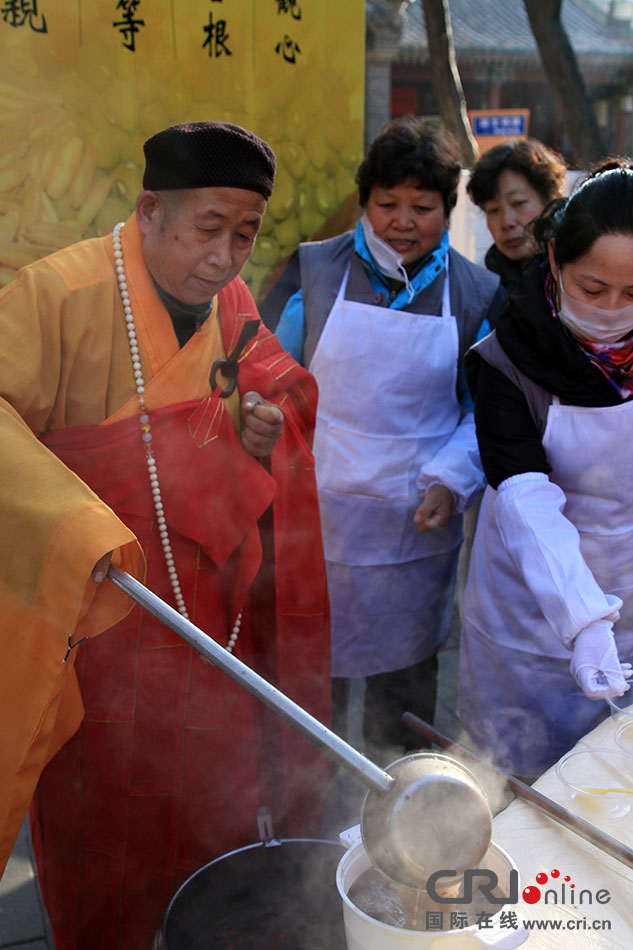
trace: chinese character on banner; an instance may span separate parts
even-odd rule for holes
[[[283,40],[284,41],[278,43],[275,48],[275,52],[282,55],[283,59],[287,62],[294,64],[296,63],[296,54],[301,52],[299,45],[293,41],[286,33]]]
[[[34,32],[46,33],[47,29],[46,20],[44,15],[39,16],[37,6],[37,0],[5,0],[0,11],[2,15],[2,19],[12,27],[23,26],[27,20],[30,27]]]
[[[233,54],[226,44],[230,35],[226,31],[226,20],[222,19],[214,23],[213,20],[213,15],[210,11],[208,25],[204,26],[203,30],[206,35],[202,48],[208,47],[208,56],[220,57],[223,53],[229,56]]]
[[[278,9],[278,14],[283,13],[290,13],[293,18],[299,20],[301,19],[301,7],[298,5],[297,0],[276,0]]]
[[[145,26],[145,21],[141,19],[133,19],[141,0],[118,0],[116,10],[123,10],[123,19],[118,21],[113,21],[113,26],[119,29],[124,38],[123,46],[131,51],[135,51],[135,34],[138,33],[141,26]]]

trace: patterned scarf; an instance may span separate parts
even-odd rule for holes
[[[622,340],[611,343],[596,342],[577,339],[565,328],[578,347],[609,381],[624,400],[633,395],[633,331]],[[545,274],[544,280],[545,294],[554,318],[560,322],[557,305],[557,285],[549,267],[549,262],[544,262],[543,267]]]

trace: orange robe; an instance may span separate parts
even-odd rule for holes
[[[39,782],[33,829],[41,880],[58,950],[148,947],[172,891],[191,871],[219,854],[257,839],[256,808],[270,805],[280,835],[314,834],[328,765],[313,746],[155,620],[129,602],[108,580],[97,588],[89,575],[99,556],[114,548],[115,562],[142,578],[147,558],[147,584],[166,600],[173,602],[152,507],[124,320],[114,275],[111,237],[77,244],[25,269],[0,297],[0,333],[7,360],[0,422],[11,450],[0,464],[0,493],[13,532],[0,555],[0,590],[12,623],[1,635],[10,659],[1,674],[0,701],[12,740],[0,753],[2,841],[5,859],[45,762],[50,761]],[[245,322],[257,318],[254,302],[239,277],[221,293],[211,316],[182,350],[145,267],[135,219],[129,219],[122,234],[128,285],[140,347],[160,482],[176,565],[192,621],[224,644],[240,607],[245,614],[236,652],[321,720],[328,716],[329,666],[326,594],[312,456],[308,444],[314,422],[316,388],[313,378],[289,358],[262,325],[239,357],[238,388],[257,391],[284,410],[284,433],[266,466],[245,452],[226,402],[208,387],[212,360],[232,352]]]

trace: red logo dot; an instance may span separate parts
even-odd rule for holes
[[[575,884],[573,882],[571,885],[570,883],[570,888],[575,888]]]
[[[525,902],[529,904],[535,904],[540,900],[541,896],[541,892],[539,888],[535,886],[529,886],[523,889],[522,896]]]
[[[557,869],[553,869],[551,872],[551,876],[554,878],[558,878],[560,875],[560,871]]]
[[[537,874],[535,879],[538,884],[545,884],[548,880],[548,876],[545,872],[541,872]]]
[[[570,876],[568,875],[566,875],[564,879],[566,883],[570,881]]]

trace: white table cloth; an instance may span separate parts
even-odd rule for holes
[[[495,817],[493,828],[493,840],[510,854],[518,866],[520,875],[519,902],[514,909],[526,920],[535,924],[525,945],[526,950],[631,950],[633,946],[633,870],[557,823],[532,805],[517,799]],[[553,766],[534,783],[534,788],[633,849],[633,794],[629,814],[617,819],[610,818],[599,800],[595,809],[589,810],[578,800],[572,801]],[[633,788],[633,753],[630,766],[616,776],[601,762],[600,753],[596,750],[587,779],[586,786]],[[609,717],[577,743],[576,749],[618,749],[614,738],[618,723]],[[527,904],[521,895],[526,886],[538,886],[542,896],[535,904]],[[559,903],[544,903],[543,894],[551,886],[558,893]],[[609,891],[609,902],[598,903],[595,896],[597,891]],[[566,875],[571,878],[565,889],[565,904],[561,902],[561,883]],[[538,873],[547,873],[549,881],[540,886],[535,879]],[[591,891],[592,904],[586,894],[581,905],[576,899],[581,891]],[[570,883],[575,883],[576,904],[570,898]],[[550,876],[554,868],[561,873],[556,880]],[[539,922],[544,929],[537,929]]]

